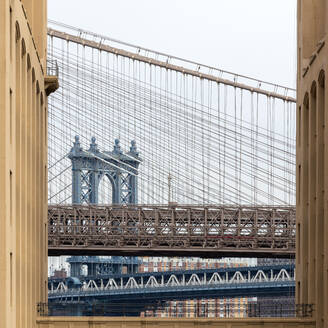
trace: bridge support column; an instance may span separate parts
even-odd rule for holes
[[[120,204],[121,202],[121,173],[118,171],[115,176],[115,190],[113,190],[113,204]]]
[[[98,171],[93,171],[89,176],[90,181],[90,185],[91,189],[89,199],[90,204],[98,204],[98,195],[99,179],[99,175]]]
[[[78,169],[74,168],[74,164],[73,166],[72,173],[72,203],[75,204],[80,204],[81,202],[80,193],[81,195],[81,171]]]
[[[70,275],[73,277],[79,277],[81,274],[81,263],[71,263],[70,266]]]
[[[81,202],[82,185],[81,184],[81,167],[79,162],[77,161],[72,161],[72,203],[75,204],[80,204]],[[72,151],[71,149],[72,154],[74,154],[78,153],[81,149],[79,138],[80,137],[76,136],[74,141]]]
[[[89,263],[88,265],[87,263],[88,272],[88,276],[95,276],[97,273],[97,269],[96,271],[97,265],[96,263]]]
[[[128,182],[129,184],[129,188],[131,191],[129,199],[129,203],[134,204],[136,204],[138,199],[138,192],[137,177],[130,174]]]

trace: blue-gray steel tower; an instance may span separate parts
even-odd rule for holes
[[[130,151],[124,154],[121,149],[119,139],[116,139],[113,151],[100,151],[96,143],[96,138],[92,136],[89,150],[83,150],[80,144],[79,136],[76,136],[74,144],[68,156],[72,163],[72,204],[79,204],[85,203],[94,204],[98,204],[98,190],[100,181],[104,178],[108,178],[112,186],[112,204],[136,204],[138,201],[138,183],[137,179],[138,173],[138,168],[141,160],[137,151],[135,140],[131,141]]]

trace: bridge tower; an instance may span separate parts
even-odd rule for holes
[[[112,186],[112,204],[136,204],[138,201],[138,180],[137,182],[138,168],[141,161],[134,139],[131,142],[130,152],[124,154],[121,149],[119,139],[115,140],[113,151],[108,151],[100,152],[96,143],[96,138],[92,136],[90,147],[87,151],[83,150],[80,144],[79,136],[76,136],[73,146],[68,156],[72,163],[72,203],[77,204],[89,203],[90,204],[99,204],[98,193],[100,181],[104,178],[108,178]],[[100,262],[99,257],[93,257],[85,256],[84,261],[86,261],[88,268],[88,275],[96,275],[96,263]],[[76,261],[71,263],[71,275],[78,276],[81,271],[83,261]],[[124,257],[118,257],[122,262]],[[137,265],[134,269],[136,271]]]
[[[113,256],[110,258],[101,258],[97,256],[72,256],[67,259],[67,261],[70,265],[70,277],[81,277],[82,266],[85,265],[87,266],[87,276],[93,277],[97,275],[116,274],[122,274],[124,273],[133,274],[138,272],[138,267],[141,262],[135,257]]]
[[[112,186],[112,204],[136,204],[138,201],[138,182],[137,178],[139,165],[141,161],[134,139],[131,142],[130,152],[125,153],[121,150],[119,138],[115,140],[113,151],[100,151],[96,143],[96,138],[92,136],[89,150],[83,150],[80,144],[79,136],[76,136],[73,146],[68,156],[72,163],[72,203],[77,204],[81,204],[85,203],[94,204],[98,204],[98,192],[100,181],[104,178],[108,178]]]
[[[36,327],[37,310],[36,303],[47,301],[47,212],[47,119],[48,113],[47,96],[58,87],[56,62],[53,68],[47,60],[47,0],[1,0],[0,5],[0,151],[0,222],[0,327],[7,328]]]
[[[296,269],[296,303],[315,304],[316,327],[328,327],[328,178],[328,149],[327,145],[328,139],[328,97],[325,77],[325,73],[328,69],[328,47],[327,43],[328,31],[328,5],[326,0],[298,0],[298,44],[297,109],[297,195],[296,212],[297,218]]]

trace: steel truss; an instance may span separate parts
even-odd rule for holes
[[[49,255],[81,254],[86,255],[156,255],[185,256],[189,255],[211,257],[224,256],[251,257],[293,257],[295,252],[295,207],[252,207],[188,206],[166,206],[146,205],[114,206],[50,205],[48,211],[48,235]]]
[[[99,283],[92,279],[84,283],[81,288],[71,288],[63,282],[59,283],[55,289],[52,283],[51,288],[48,292],[49,299],[54,299],[59,297],[72,296],[77,294],[88,297],[90,293],[102,295],[107,294],[106,291],[122,291],[123,295],[126,290],[138,290],[138,294],[151,292],[154,289],[164,289],[166,292],[172,289],[177,292],[180,290],[180,287],[198,287],[205,290],[211,289],[217,285],[225,288],[234,289],[238,289],[243,288],[238,284],[243,284],[249,288],[256,288],[259,283],[267,283],[266,287],[271,288],[294,287],[295,277],[295,272],[291,276],[285,269],[281,269],[277,274],[270,274],[260,270],[251,275],[251,270],[246,274],[240,271],[236,271],[232,277],[215,272],[208,277],[204,274],[193,274],[188,278],[184,274],[179,277],[174,274],[167,277],[163,274],[159,277],[152,275],[146,279],[137,279],[132,276],[126,281],[110,278],[105,284],[102,279]],[[291,282],[291,284],[283,285],[284,282]]]

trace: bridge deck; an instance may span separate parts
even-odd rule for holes
[[[294,293],[295,283],[295,268],[293,265],[289,266],[276,265],[278,266],[264,266],[254,267],[213,269],[163,272],[138,273],[127,275],[114,275],[87,277],[79,279],[75,278],[70,278],[59,280],[49,280],[48,284],[49,290],[48,300],[63,299],[70,299],[83,297],[92,298],[108,298],[117,300],[142,295],[142,299],[149,298],[155,298],[159,300],[166,298],[171,299],[185,299],[189,297],[204,297],[204,295],[235,296],[257,296],[262,294],[271,295],[290,295]]]
[[[295,207],[258,207],[182,206],[139,205],[123,206],[114,206],[50,205],[48,211],[48,217],[49,255],[72,255],[76,254],[91,255],[124,255],[189,256],[216,257],[220,256],[239,257],[293,257],[295,252]]]

